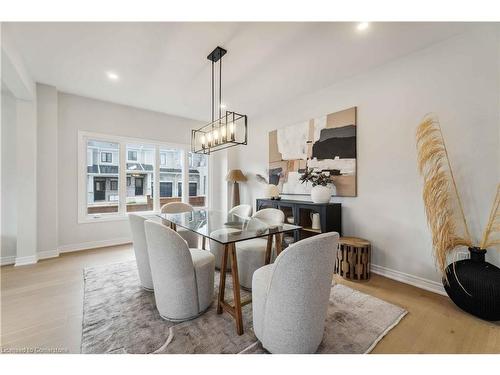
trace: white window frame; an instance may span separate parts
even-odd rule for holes
[[[139,163],[138,158],[139,160],[139,155],[137,150],[131,149],[133,150],[127,150],[127,161],[132,162]],[[131,159],[129,159],[129,152],[135,152],[136,158],[135,160]]]
[[[167,159],[167,153],[165,152],[160,152],[160,165],[162,166],[166,165]],[[164,157],[164,163],[162,163],[162,157]]]
[[[146,144],[154,146],[155,149],[153,181],[153,211],[133,212],[138,214],[151,215],[156,214],[160,212],[160,148],[176,149],[181,151],[182,155],[182,180],[183,184],[182,201],[186,203],[189,201],[189,153],[191,149],[189,144],[183,144],[167,142],[163,142],[147,139],[118,136],[114,135],[84,131],[79,130],[77,135],[78,141],[78,224],[112,221],[126,220],[128,217],[126,209],[126,193],[127,189],[126,180],[126,169],[127,157],[126,148],[127,144]],[[119,173],[118,180],[119,204],[117,213],[87,214],[87,144],[88,140],[106,141],[119,144]],[[210,206],[210,195],[206,194],[206,208]],[[211,178],[211,173],[210,162],[207,166],[209,181]]]
[[[106,151],[100,151],[99,154],[99,164],[110,165],[114,165],[113,160],[113,152],[108,150],[104,150]],[[102,155],[104,154],[111,154],[111,160],[110,162],[102,160]]]

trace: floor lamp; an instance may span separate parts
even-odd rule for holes
[[[239,189],[239,187],[238,182],[242,182],[247,181],[247,179],[240,169],[234,169],[229,171],[226,177],[226,180],[233,183],[232,196],[232,206],[230,207],[234,207],[240,204]]]

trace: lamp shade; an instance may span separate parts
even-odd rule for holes
[[[247,181],[247,179],[240,169],[234,169],[229,171],[226,177],[226,180],[232,182],[238,182]]]

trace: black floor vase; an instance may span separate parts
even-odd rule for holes
[[[443,279],[444,286],[447,293],[454,303],[462,309],[482,319],[490,321],[496,321],[500,320],[500,268],[497,267],[485,261],[486,250],[478,248],[469,248],[470,254],[470,259],[461,260],[451,264],[446,268],[446,272],[448,283]]]

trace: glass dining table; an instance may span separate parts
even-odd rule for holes
[[[272,243],[274,238],[277,255],[281,252],[283,243],[282,238],[283,233],[298,230],[300,226],[283,223],[269,224],[255,218],[248,218],[213,210],[196,210],[192,212],[176,213],[163,213],[157,215],[167,221],[175,231],[178,226],[201,235],[204,242],[202,246],[206,250],[206,239],[215,241],[223,246],[222,263],[220,269],[220,280],[217,301],[217,314],[227,312],[236,320],[236,329],[239,336],[243,334],[242,306],[252,301],[242,302],[240,296],[240,287],[237,262],[236,242],[259,238],[267,238],[265,258],[265,264],[269,264],[271,260]],[[225,301],[226,269],[229,260],[231,264],[231,270],[233,286],[233,306]]]

